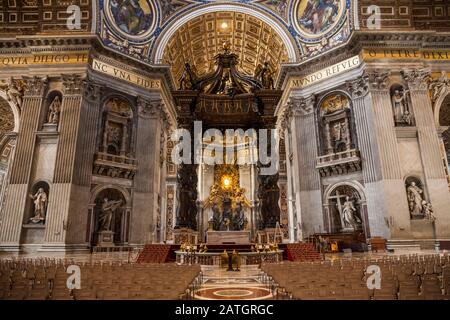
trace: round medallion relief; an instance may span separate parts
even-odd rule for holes
[[[157,17],[155,5],[154,5],[153,1],[147,0],[105,0],[104,12],[108,21],[121,36],[133,40],[143,40],[153,32],[156,26]]]
[[[294,5],[294,9],[293,11],[295,24],[302,35],[310,39],[316,39],[321,38],[334,31],[334,28],[342,24],[345,17],[346,0],[306,0],[304,1],[299,1]]]

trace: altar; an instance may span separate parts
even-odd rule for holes
[[[207,231],[207,244],[215,244],[213,245],[222,244],[250,244],[250,231]]]

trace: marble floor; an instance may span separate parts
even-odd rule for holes
[[[263,272],[256,266],[241,266],[240,271],[228,271],[218,266],[202,266],[203,280],[202,284],[193,297],[199,300],[262,300],[273,299],[274,297],[268,285],[263,283]]]

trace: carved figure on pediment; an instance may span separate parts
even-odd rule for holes
[[[430,85],[430,89],[432,94],[432,102],[435,103],[446,91],[450,85],[450,81],[448,78],[446,71],[442,71],[440,76],[438,79],[431,81]]]
[[[6,94],[7,98],[7,100],[11,102],[15,105],[20,109],[22,107],[23,99],[23,91],[12,78],[8,81],[4,81],[0,83],[0,89],[4,90]]]

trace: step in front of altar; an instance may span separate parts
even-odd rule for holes
[[[207,231],[207,244],[217,245],[226,244],[250,244],[250,231]]]

